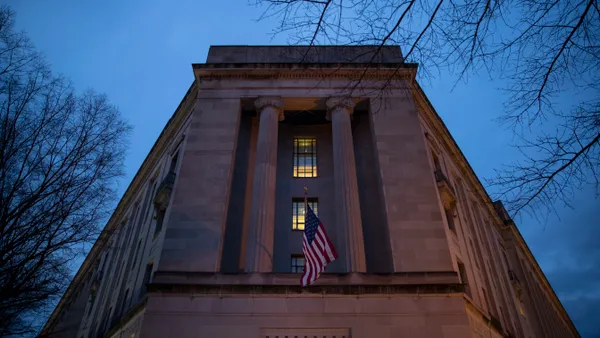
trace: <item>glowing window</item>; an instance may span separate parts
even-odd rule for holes
[[[299,198],[297,199],[293,199],[293,205],[292,230],[298,230],[303,231],[305,226],[305,207],[303,198]],[[318,216],[318,201],[315,199],[308,199],[307,202],[316,215]]]
[[[317,163],[316,142],[316,138],[294,138],[294,154],[293,158],[294,162],[293,173],[293,177],[301,177],[306,178],[317,177]]]

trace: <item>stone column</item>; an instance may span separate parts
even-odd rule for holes
[[[350,98],[340,98],[332,97],[327,100],[326,104],[328,109],[327,117],[332,123],[333,154],[336,215],[339,233],[343,247],[338,249],[344,262],[346,272],[366,272],[366,267],[363,234],[356,171],[350,115],[353,113],[354,103]]]
[[[276,183],[277,150],[278,136],[278,124],[284,117],[282,108],[284,103],[279,98],[273,97],[261,97],[254,102],[259,116],[259,128],[255,159],[255,165],[252,190],[250,215],[245,258],[245,272],[271,272],[273,264],[273,253]]]

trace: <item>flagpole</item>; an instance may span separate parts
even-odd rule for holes
[[[307,193],[308,189],[305,185],[304,188],[304,199],[305,215],[305,221],[306,223],[307,209],[308,209],[307,204]]]

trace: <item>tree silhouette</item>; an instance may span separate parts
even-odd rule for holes
[[[100,225],[114,205],[116,179],[122,175],[123,159],[130,127],[121,117],[119,111],[103,96],[90,91],[78,96],[65,78],[53,75],[43,57],[36,52],[25,33],[14,31],[14,13],[5,6],[0,9],[0,336],[22,335],[34,332],[41,323],[37,315],[54,305],[71,279],[70,268],[72,260],[82,254],[84,244],[94,241],[100,232]]]

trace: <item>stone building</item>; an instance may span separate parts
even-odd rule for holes
[[[578,337],[576,330],[517,229],[500,202],[492,201],[415,79],[417,64],[403,63],[400,47],[310,47],[211,46],[206,63],[192,65],[196,78],[131,183],[107,225],[44,328],[42,337],[257,337],[382,338],[409,337]],[[340,256],[312,287],[303,289],[298,285],[302,269],[303,189],[306,185],[310,202],[325,227]]]

